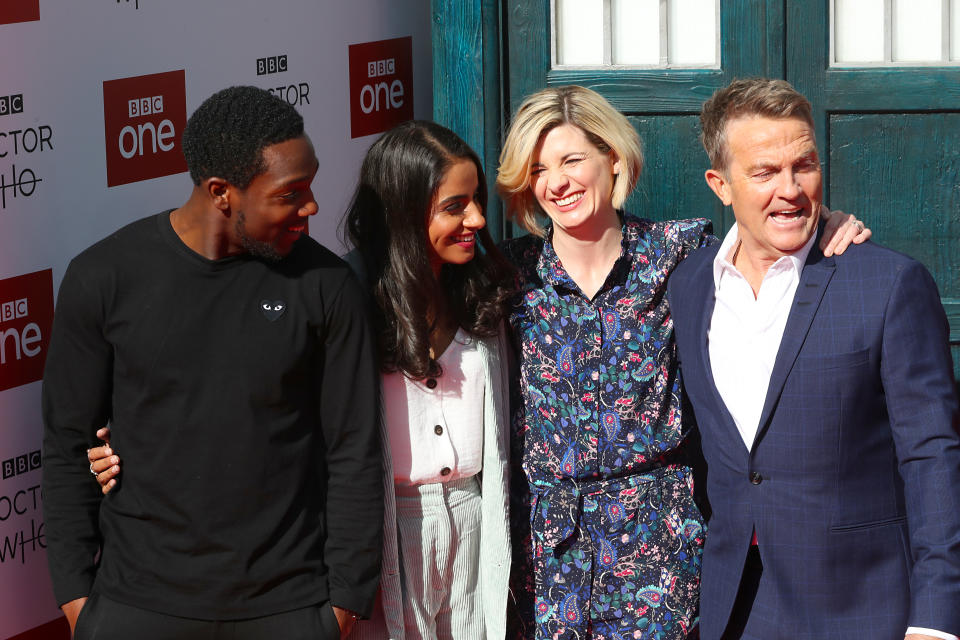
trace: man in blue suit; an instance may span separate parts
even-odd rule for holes
[[[707,490],[713,513],[703,558],[701,594],[701,638],[801,639],[864,638],[875,640],[954,638],[960,633],[960,421],[948,345],[948,326],[935,284],[926,269],[915,260],[872,243],[850,247],[842,256],[826,258],[817,247],[822,180],[809,101],[782,80],[748,79],[719,90],[702,108],[703,141],[711,162],[706,181],[725,205],[732,205],[737,223],[720,244],[696,252],[674,270],[668,288],[684,383],[700,429],[707,466]]]

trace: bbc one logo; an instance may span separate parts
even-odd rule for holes
[[[52,271],[49,269],[0,281],[0,391],[41,380],[53,317],[53,300]]]
[[[186,122],[185,75],[183,70],[108,81],[103,83],[107,177],[107,185],[111,187],[184,172],[187,168],[182,152],[180,138]]]
[[[351,137],[355,138],[381,132],[413,117],[412,50],[412,37],[405,37],[349,46],[350,111],[351,115]]]

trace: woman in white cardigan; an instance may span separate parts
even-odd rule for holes
[[[346,258],[371,292],[372,317],[383,370],[381,398],[384,456],[385,516],[381,590],[372,619],[357,621],[351,640],[442,638],[461,640],[504,639],[510,560],[507,481],[508,386],[507,347],[502,329],[505,304],[512,290],[512,270],[498,252],[485,228],[486,186],[479,158],[454,132],[431,122],[405,122],[382,136],[367,152],[355,198],[345,218],[346,235],[355,249]]]

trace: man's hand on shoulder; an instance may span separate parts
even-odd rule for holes
[[[81,611],[87,600],[87,597],[82,597],[68,602],[62,605],[61,608],[69,623],[71,638],[73,635],[77,620]]]

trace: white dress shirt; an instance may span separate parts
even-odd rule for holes
[[[708,346],[713,379],[722,399],[732,416],[748,451],[753,446],[771,375],[803,267],[816,238],[815,233],[800,250],[775,262],[766,273],[756,296],[748,282],[731,262],[739,246],[738,228],[735,223],[725,237],[713,263],[715,291],[715,305],[708,333]],[[932,629],[909,627],[905,634],[922,634],[946,640],[960,640],[957,636]]]
[[[471,477],[481,471],[483,440],[483,405],[485,388],[483,363],[475,341],[464,331],[459,328],[453,340],[438,360],[443,370],[442,375],[424,380],[413,380],[398,372],[382,375],[385,420],[392,455],[394,483],[403,486],[442,482]]]
[[[713,264],[716,301],[708,333],[709,354],[714,381],[726,406],[732,415],[747,449],[752,448],[772,371],[804,263],[815,240],[815,235],[795,254],[780,258],[767,270],[756,297],[748,280],[731,263],[739,244],[738,228],[735,223],[725,237]]]

